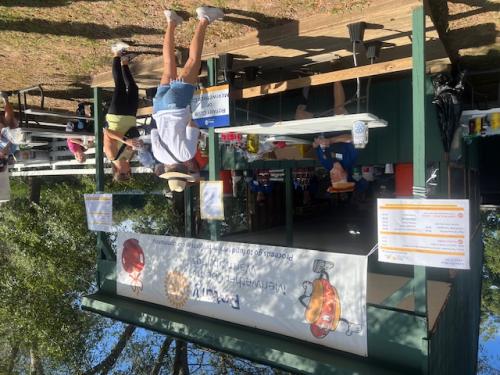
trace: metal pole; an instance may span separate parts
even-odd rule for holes
[[[215,133],[215,130],[212,126],[209,130],[209,181],[215,181],[219,178],[220,166],[220,158],[219,145],[218,134]],[[220,225],[219,221],[212,220],[214,221],[209,221],[210,235],[211,240],[217,241],[219,238],[219,229]]]
[[[95,138],[94,142],[95,146],[96,179],[96,188],[97,192],[104,192],[104,171],[103,148],[103,129],[104,117],[102,111],[102,89],[98,87],[94,87],[94,132]]]
[[[96,173],[96,191],[100,193],[104,192],[104,171],[103,148],[103,130],[104,117],[102,111],[102,89],[98,87],[94,87],[94,134]],[[97,238],[98,260],[104,259],[111,260],[115,260],[116,258],[115,254],[107,247],[104,232],[97,232]]]
[[[209,130],[209,181],[216,181],[219,177],[220,166],[220,162],[219,141],[218,136],[215,132],[215,130],[212,126]],[[209,86],[215,86],[217,83],[217,59],[212,58],[207,61]],[[219,231],[220,225],[219,221],[209,221],[209,225],[210,235],[211,240],[216,241],[219,239]]]
[[[413,26],[412,53],[413,66],[412,71],[413,109],[413,176],[414,180],[413,193],[414,198],[425,198],[426,194],[426,133],[425,120],[426,108],[425,85],[425,16],[424,7],[421,6],[413,10],[412,19]],[[426,268],[423,266],[414,266],[415,312],[427,316],[427,295]]]
[[[293,247],[293,194],[292,173],[292,169],[288,162],[285,169],[285,188],[286,210],[286,247]]]

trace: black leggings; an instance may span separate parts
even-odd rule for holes
[[[115,87],[109,109],[107,114],[136,116],[138,105],[138,87],[127,65],[122,66],[120,57],[114,57],[112,67],[112,71]]]

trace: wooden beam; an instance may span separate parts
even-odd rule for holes
[[[272,83],[231,91],[230,97],[235,100],[248,99],[287,91],[312,86],[316,86],[346,80],[387,74],[404,71],[408,71],[412,69],[412,57],[395,60],[331,72],[314,75],[309,77],[298,78],[285,81]],[[428,64],[427,73],[437,73],[449,69],[448,59],[434,60],[432,64]],[[138,109],[137,116],[146,116],[152,114],[152,107],[143,107]]]
[[[303,77],[280,82],[272,83],[238,90],[231,92],[231,98],[236,100],[243,99],[247,99],[286,91],[311,86],[315,86],[335,82],[391,73],[410,70],[412,67],[412,59],[410,57],[387,62],[379,63],[326,73],[314,75],[309,77]]]

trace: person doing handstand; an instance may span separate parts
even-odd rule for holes
[[[349,133],[337,136],[326,138],[322,136],[316,137],[313,143],[313,148],[315,148],[318,159],[324,168],[329,171],[330,175],[331,185],[328,189],[328,192],[344,192],[353,191],[355,185],[352,179],[352,170],[356,163],[357,157],[357,152],[352,143],[352,137]],[[341,82],[335,82],[333,88],[334,99],[333,112],[336,115],[343,115],[348,113],[345,107],[345,93]],[[308,119],[314,117],[313,113],[306,111],[308,95],[308,89],[303,92],[303,97],[296,109],[295,119]]]
[[[129,46],[122,42],[112,45],[112,51],[114,55],[112,68],[112,72],[115,86],[110,106],[106,118],[108,127],[103,130],[104,152],[112,165],[113,173],[113,180],[120,181],[128,180],[131,175],[130,161],[136,149],[141,148],[143,144],[139,137],[139,133],[136,126],[136,117],[138,106],[138,87],[129,69],[128,64],[130,57],[124,53]]]
[[[151,133],[152,150],[156,159],[164,164],[165,172],[160,177],[167,179],[171,191],[182,192],[188,182],[196,182],[196,177],[188,172],[193,169],[191,165],[196,153],[199,134],[199,129],[191,117],[190,103],[197,85],[205,33],[209,24],[217,20],[222,19],[224,15],[221,9],[209,7],[201,7],[196,10],[199,21],[189,48],[189,56],[179,76],[177,74],[174,44],[174,36],[175,28],[184,21],[173,10],[165,10],[164,13],[167,20],[167,25],[163,47],[163,72],[157,92],[153,102],[153,116],[157,124],[157,129],[153,129]]]

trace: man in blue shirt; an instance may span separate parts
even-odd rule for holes
[[[318,159],[324,168],[330,172],[330,177],[332,185],[332,193],[336,190],[343,191],[352,191],[355,185],[352,179],[352,172],[353,168],[356,164],[357,156],[357,151],[352,143],[352,135],[345,134],[329,138],[317,137],[313,143]]]

